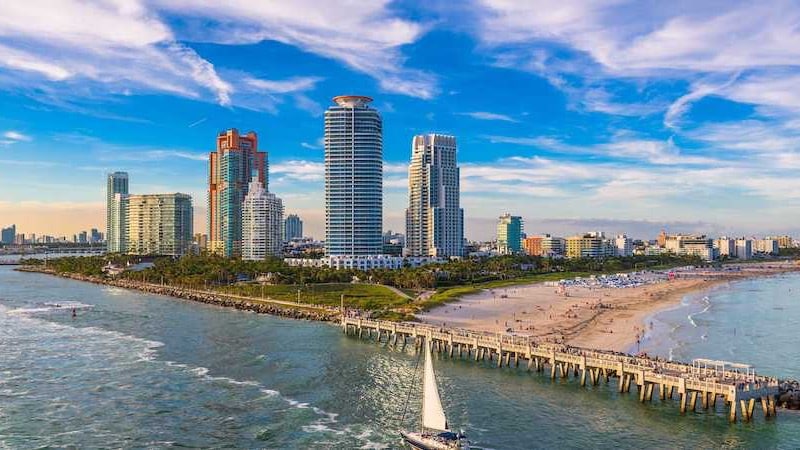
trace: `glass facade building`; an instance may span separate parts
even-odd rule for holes
[[[299,239],[303,237],[303,223],[299,216],[291,214],[286,217],[285,221],[284,230],[284,241],[287,242],[291,241],[294,239]]]
[[[513,216],[507,213],[499,217],[497,228],[497,245],[499,254],[516,254],[522,252],[523,228],[523,222],[521,216]]]
[[[372,98],[361,96],[338,96],[333,99],[335,103],[325,113],[324,143],[325,147],[325,213],[326,227],[325,246],[327,255],[377,255],[382,253],[383,174],[382,120],[378,111],[368,105]]]
[[[110,253],[117,253],[124,252],[126,248],[125,223],[125,209],[121,203],[125,196],[129,194],[129,178],[127,172],[115,172],[108,175],[107,180],[107,214],[106,233],[107,251]]]

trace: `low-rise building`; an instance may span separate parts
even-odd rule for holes
[[[632,256],[634,247],[633,240],[623,233],[622,235],[618,235],[615,239],[616,255],[624,257]]]
[[[542,245],[542,236],[532,236],[526,237],[523,241],[523,248],[526,254],[532,256],[543,256]]]
[[[753,253],[758,253],[766,255],[775,255],[779,254],[779,243],[777,239],[765,238],[767,239],[757,239],[753,241]]]
[[[610,257],[616,255],[616,248],[614,244],[606,239],[604,233],[600,232],[591,232],[581,235],[574,236],[566,238],[566,257],[571,258],[597,258]]]
[[[737,240],[725,237],[721,237],[714,241],[714,246],[717,250],[720,257],[724,256],[727,257],[736,257],[736,241]]]
[[[714,241],[704,235],[691,235],[679,234],[667,236],[665,242],[665,248],[670,252],[677,255],[682,255],[697,256],[707,261],[711,261],[715,259],[716,253],[714,250]]]
[[[295,267],[328,267],[334,269],[352,269],[365,271],[379,269],[397,270],[406,267],[418,267],[429,264],[447,262],[448,258],[432,257],[405,257],[382,255],[334,255],[316,259],[306,258],[285,258],[284,261],[287,265]]]

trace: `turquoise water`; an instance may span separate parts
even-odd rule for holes
[[[365,448],[397,448],[399,429],[414,425],[419,407],[417,355],[344,336],[339,328],[325,324],[279,319],[168,298],[0,268],[0,448],[83,447],[126,447]],[[465,429],[476,444],[488,448],[720,448],[797,448],[800,444],[800,417],[785,412],[769,423],[759,416],[753,424],[728,425],[722,412],[679,415],[676,402],[640,404],[633,394],[621,395],[606,386],[583,388],[574,380],[551,382],[549,378],[516,369],[497,369],[472,362],[442,358],[434,362],[451,424]],[[760,304],[763,315],[740,314],[738,300],[724,301],[725,289],[710,294],[711,309],[693,318],[698,327],[708,326],[708,338],[670,344],[667,339],[650,339],[644,346],[658,343],[682,358],[697,356],[727,357],[734,342],[733,355],[786,375],[797,376],[797,344],[791,340],[792,325],[800,321],[800,311],[778,293],[800,292],[800,276],[787,276],[734,287],[751,302]],[[735,342],[725,338],[728,323],[739,323]],[[402,421],[405,399],[411,387],[411,414]],[[668,337],[671,318],[656,317]],[[79,306],[76,318],[57,304]],[[681,308],[667,313],[681,320]],[[769,353],[756,348],[767,341]],[[687,300],[686,310],[698,307]],[[781,324],[764,328],[775,319]]]

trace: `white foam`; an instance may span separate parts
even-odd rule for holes
[[[80,303],[78,302],[74,302],[52,303],[48,302],[39,307],[23,308],[12,309],[10,310],[6,309],[6,314],[13,315],[42,313],[54,311],[62,311],[68,314],[73,309],[84,309],[93,308],[94,305]]]
[[[189,370],[190,372],[202,377],[203,376],[204,376],[208,373],[209,369],[204,367],[197,367]]]
[[[309,425],[305,425],[300,428],[307,433],[332,433],[338,435],[344,435],[346,431],[332,429],[326,425],[319,423],[314,423]]]

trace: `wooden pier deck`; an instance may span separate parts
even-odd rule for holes
[[[574,376],[579,377],[581,385],[609,382],[616,378],[619,392],[630,392],[631,386],[636,385],[640,402],[652,401],[655,391],[662,401],[678,397],[680,412],[696,411],[699,398],[702,409],[714,411],[718,400],[722,399],[729,408],[728,416],[731,423],[740,418],[745,421],[752,421],[756,404],[760,404],[766,418],[776,416],[776,397],[779,392],[779,381],[775,378],[757,375],[752,366],[711,360],[696,360],[688,364],[536,341],[532,338],[499,333],[495,334],[406,322],[401,323],[342,316],[341,326],[344,333],[361,337],[373,338],[379,343],[404,346],[411,343],[418,347],[427,340],[435,350],[453,357],[496,361],[496,367],[526,365],[529,371],[544,372],[548,370],[551,378]]]

